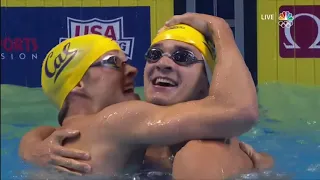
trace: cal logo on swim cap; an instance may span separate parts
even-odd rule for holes
[[[42,67],[41,82],[43,91],[60,109],[62,106],[66,97],[72,90],[81,80],[84,75],[90,66],[99,58],[104,54],[109,51],[116,50],[122,50],[117,43],[111,39],[100,35],[90,34],[88,35],[80,36],[68,39],[62,42],[53,48],[46,56],[43,62]]]
[[[194,46],[201,52],[204,57],[205,61],[206,70],[209,82],[211,82],[211,77],[215,64],[215,57],[214,48],[213,44],[209,41],[206,40],[205,36],[198,31],[192,27],[184,24],[177,24],[179,25],[172,26],[165,29],[158,34],[157,35],[153,40],[151,45],[153,45],[160,42],[160,41],[167,40],[174,40],[183,42]]]

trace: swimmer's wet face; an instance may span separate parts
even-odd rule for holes
[[[98,112],[109,105],[121,102],[135,99],[139,99],[137,95],[133,93],[134,81],[137,71],[134,67],[125,64],[126,58],[117,42],[104,36],[93,34],[86,35],[70,38],[60,43],[51,49],[44,60],[42,65],[41,82],[42,88],[44,92],[48,97],[59,109],[59,122],[61,125],[66,117],[82,113],[92,114]]]
[[[149,48],[149,50],[146,54],[146,65],[144,71],[144,84],[146,100],[152,103],[162,105],[169,105],[191,100],[200,99],[207,95],[208,89],[208,82],[204,68],[204,63],[202,55],[197,48],[189,44],[173,40],[163,40]]]
[[[103,108],[113,104],[125,101],[138,99],[138,96],[134,92],[134,80],[137,73],[137,69],[133,67],[126,63],[127,59],[124,53],[115,49],[114,51],[110,51],[100,57],[97,61],[93,63],[87,71],[84,77],[77,87],[71,92],[75,93],[78,92],[90,98],[93,102],[97,102],[99,107]]]

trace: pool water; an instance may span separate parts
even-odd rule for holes
[[[253,173],[239,176],[237,179],[320,179],[320,88],[310,87],[306,87],[273,83],[271,84],[264,84],[258,87],[258,91],[260,106],[260,123],[249,132],[240,137],[240,139],[251,145],[258,151],[266,152],[270,154],[274,157],[276,162],[275,166],[272,170],[257,174]],[[36,126],[45,125],[57,126],[57,111],[48,101],[40,89],[34,89],[16,86],[6,85],[1,85],[1,172],[1,179],[22,179],[21,172],[29,168],[27,164],[23,163],[18,156],[18,145],[21,137],[28,131]],[[136,89],[139,94],[143,93],[142,87]]]

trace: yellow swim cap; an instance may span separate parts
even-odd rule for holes
[[[177,24],[179,25],[172,26],[167,28],[158,34],[157,35],[153,40],[151,45],[153,45],[161,41],[166,40],[174,40],[179,41],[195,46],[202,54],[205,60],[206,71],[208,78],[209,82],[211,82],[212,74],[215,64],[215,58],[214,47],[212,43],[206,40],[205,36],[198,31],[192,27],[184,24]]]
[[[75,86],[79,83],[86,72],[91,65],[93,63],[104,54],[109,51],[116,50],[122,50],[117,43],[111,39],[100,35],[89,34],[89,35],[80,36],[68,39],[62,42],[53,48],[46,56],[43,62],[42,67],[42,71],[41,80],[42,88],[45,94],[57,105],[60,110],[63,104],[65,99]]]

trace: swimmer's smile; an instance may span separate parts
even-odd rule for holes
[[[152,84],[154,89],[158,90],[163,89],[161,90],[166,90],[174,88],[177,88],[178,87],[178,83],[174,80],[170,78],[162,76],[157,76],[153,78],[152,77],[151,82]]]
[[[134,92],[134,83],[129,83],[125,85],[123,91],[123,93],[126,98],[129,98],[126,100],[133,100],[133,99],[135,100],[140,99],[139,95]]]
[[[123,93],[126,94],[130,94],[134,93],[134,85],[132,84],[127,84],[124,88]]]
[[[132,89],[128,89],[124,91],[124,94],[133,93],[135,91]]]

